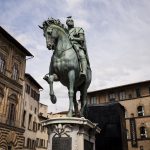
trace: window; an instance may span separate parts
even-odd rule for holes
[[[110,95],[109,93],[109,100],[111,101],[115,101],[116,95],[115,97],[115,93],[111,93]]]
[[[39,101],[40,95],[41,94],[38,94],[35,90],[31,89],[31,97],[38,101]]]
[[[130,99],[132,99],[132,94],[129,94],[128,97]]]
[[[38,146],[43,147],[44,147],[44,140],[42,139],[40,139],[40,145]]]
[[[97,102],[97,98],[95,97],[91,97],[91,104],[96,104]]]
[[[31,97],[34,98],[34,91],[35,90],[31,89]]]
[[[9,105],[8,114],[8,118],[7,123],[12,126],[14,126],[15,122],[15,117],[16,113],[15,115],[16,111],[16,107],[15,104],[10,102]]]
[[[44,132],[44,126],[41,126],[41,132]]]
[[[5,59],[3,55],[1,53],[0,56],[0,72],[4,74],[5,72]]]
[[[144,116],[144,107],[143,106],[139,106],[137,107],[138,115],[139,116]]]
[[[27,83],[26,86],[26,93],[30,94],[30,87]]]
[[[125,100],[126,99],[126,95],[125,91],[121,91],[119,94],[119,99],[121,100]]]
[[[36,132],[37,130],[37,123],[35,122],[33,122],[33,131]]]
[[[39,145],[39,138],[37,138],[36,141],[36,147],[40,146]]]
[[[35,146],[35,140],[32,140],[32,144],[31,148],[34,149],[35,149],[36,144]]]
[[[35,100],[39,101],[40,97],[40,94],[36,93],[35,94]]]
[[[25,127],[24,123],[25,123],[26,111],[24,110],[23,114],[22,127]]]
[[[12,94],[8,97],[9,103],[8,110],[7,123],[12,126],[14,126],[15,122],[16,111],[17,99],[17,95],[13,94]]]
[[[33,115],[29,114],[28,127],[29,130],[31,130],[31,126],[32,122],[31,124],[32,116]]]
[[[140,134],[142,139],[145,138],[147,138],[147,132],[145,127],[143,126],[141,127],[140,128]]]
[[[17,80],[19,79],[19,69],[17,64],[15,63],[13,67],[12,75],[12,79]]]
[[[35,107],[34,112],[36,115],[37,109],[37,108]]]
[[[3,89],[0,88],[0,104],[2,100],[4,96],[4,94]]]
[[[38,122],[38,130],[40,130],[41,126],[40,122],[39,124]]]
[[[31,139],[29,137],[27,140],[27,148],[31,148]]]
[[[141,97],[140,88],[137,88],[136,91],[136,95],[137,97]]]

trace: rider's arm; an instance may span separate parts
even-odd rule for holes
[[[84,35],[85,34],[81,33],[80,32],[79,37],[75,37],[75,35],[72,40],[79,41],[80,42],[84,42]]]

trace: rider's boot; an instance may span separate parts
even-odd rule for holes
[[[81,70],[80,76],[81,78],[85,78],[86,80],[86,75],[87,67],[87,63],[86,59],[81,59],[81,66],[82,72]]]

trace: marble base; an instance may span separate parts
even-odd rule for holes
[[[100,133],[100,129],[95,124],[88,120],[84,118],[66,117],[62,118],[55,118],[47,120],[43,122],[42,121],[42,125],[48,127],[48,137],[49,135],[48,144],[48,150],[95,150],[95,135],[96,133]]]

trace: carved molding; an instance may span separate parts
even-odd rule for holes
[[[0,45],[0,48],[1,50],[5,55],[9,53],[8,47],[5,45]]]
[[[65,136],[69,137],[71,136],[67,133],[71,132],[73,127],[69,124],[64,124],[66,125],[60,124],[56,124],[58,125],[54,125],[50,127],[51,132],[55,133],[54,136],[55,137],[61,137],[65,135]]]
[[[14,80],[13,80],[10,78],[0,73],[0,83],[6,85],[4,86],[8,87],[12,89],[18,93],[22,93],[22,90],[23,86],[19,83]]]

